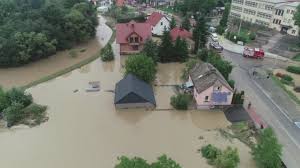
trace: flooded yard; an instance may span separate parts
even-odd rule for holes
[[[251,157],[250,150],[246,145],[235,139],[229,140],[222,136],[217,129],[226,127],[230,125],[221,111],[188,111],[160,110],[148,111],[143,109],[125,110],[116,110],[114,106],[114,93],[110,92],[115,89],[115,85],[123,76],[123,66],[126,58],[117,54],[114,62],[104,63],[99,59],[81,68],[57,78],[28,89],[33,96],[36,102],[48,106],[49,121],[39,126],[32,128],[3,129],[0,133],[0,147],[1,151],[0,158],[1,167],[10,168],[93,168],[112,168],[116,164],[118,156],[125,155],[130,157],[137,156],[144,158],[151,162],[161,155],[166,154],[178,162],[185,168],[212,168],[197,151],[204,145],[211,143],[221,148],[228,146],[237,147],[240,155],[241,163],[239,167],[244,168],[255,168],[254,163]],[[180,76],[183,64],[174,63],[170,64],[158,64],[157,85],[173,85],[181,83]],[[170,96],[174,94],[172,87],[164,86],[158,86],[154,88],[158,109],[170,109]],[[100,81],[101,92],[84,92],[89,81]],[[118,47],[114,44],[114,50],[118,52]],[[200,135],[204,139],[199,139]]]
[[[69,50],[57,52],[58,53],[46,59],[40,60],[20,67],[12,68],[0,68],[0,85],[5,88],[9,88],[15,86],[23,86],[31,82],[39,79],[45,76],[49,75],[80,62],[92,56],[93,56],[99,52],[101,48],[101,44],[109,39],[112,33],[111,29],[108,28],[105,24],[105,19],[101,17],[99,19],[99,25],[97,28],[97,33],[96,38],[91,40],[86,43],[79,45]],[[70,55],[70,50],[76,51],[77,55],[74,59]],[[81,51],[86,50],[83,52]]]

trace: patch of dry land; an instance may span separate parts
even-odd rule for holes
[[[86,59],[99,53],[101,48],[101,44],[103,44],[107,42],[111,36],[112,32],[110,28],[105,25],[105,20],[103,17],[99,17],[99,25],[97,28],[97,33],[95,38],[91,40],[86,43],[79,45],[75,47],[70,50],[61,51],[54,55],[49,57],[50,58],[40,60],[20,67],[10,68],[4,68],[0,69],[0,85],[6,88],[10,88],[14,86],[18,87],[23,86],[31,82],[52,74],[71,66],[76,64]]]
[[[221,111],[183,111],[167,110],[147,111],[143,109],[127,110],[116,110],[113,103],[114,95],[110,90],[114,90],[115,85],[122,77],[122,66],[126,57],[121,57],[117,55],[115,61],[108,63],[104,63],[99,59],[84,67],[50,81],[38,85],[27,90],[33,95],[36,103],[48,105],[49,121],[37,127],[31,128],[16,128],[8,130],[2,130],[0,134],[0,148],[2,152],[0,159],[1,167],[10,168],[92,168],[112,168],[117,162],[117,157],[123,155],[131,157],[138,156],[146,159],[151,162],[161,155],[166,154],[178,162],[185,168],[210,168],[206,161],[197,150],[209,143],[224,149],[227,146],[237,147],[241,158],[240,168],[255,168],[250,152],[250,148],[236,139],[229,140],[219,133],[218,128],[225,128],[230,125]],[[183,65],[172,63],[171,64],[158,65],[157,83],[163,85],[181,83],[178,74]],[[159,108],[169,109],[170,95],[174,94],[171,87],[163,87],[159,86],[154,88],[156,98]],[[100,81],[101,92],[84,92],[89,81]],[[119,50],[114,44],[115,51]]]

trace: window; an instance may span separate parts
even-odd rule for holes
[[[268,10],[272,11],[273,7],[272,5],[265,5],[265,9]]]
[[[241,14],[236,14],[238,13],[231,12],[230,14],[232,17],[239,18],[241,17]]]
[[[132,37],[130,37],[130,43],[133,43],[134,42],[134,38]]]
[[[244,13],[252,15],[255,15],[256,13],[256,11],[254,10],[244,8]]]
[[[222,87],[222,85],[218,85],[220,86],[215,86],[214,89],[214,91],[221,91]]]
[[[271,19],[272,15],[270,14],[265,13],[261,12],[259,12],[258,11],[257,16],[262,18]]]
[[[135,52],[136,51],[139,49],[139,46],[137,45],[133,45],[132,48]]]
[[[205,102],[208,102],[209,100],[209,96],[205,96]]]
[[[163,25],[163,22],[161,22],[161,25]]]
[[[135,37],[134,39],[135,43],[138,43],[139,42],[138,37]]]
[[[258,3],[251,1],[247,1],[246,0],[245,5],[253,7],[257,7]]]
[[[243,8],[238,6],[232,5],[231,8],[231,10],[238,11],[238,12],[242,12]]]
[[[295,34],[296,32],[296,30],[292,30],[292,34]]]
[[[241,4],[245,3],[244,2],[244,0],[232,0],[232,3]]]
[[[282,16],[283,16],[284,10],[276,9],[275,14],[275,15]]]

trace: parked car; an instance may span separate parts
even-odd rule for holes
[[[213,42],[215,41],[209,43],[209,47],[214,49],[218,52],[222,52],[223,51],[223,47],[221,46],[219,42]]]
[[[263,59],[265,54],[263,49],[261,48],[257,48],[245,47],[243,52],[243,56],[246,57],[254,58],[259,59]]]
[[[217,42],[218,40],[218,35],[215,33],[211,33],[210,37],[212,40],[213,41]]]

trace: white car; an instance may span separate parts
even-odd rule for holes
[[[218,40],[218,35],[215,33],[211,33],[210,37],[213,41],[217,42]]]

